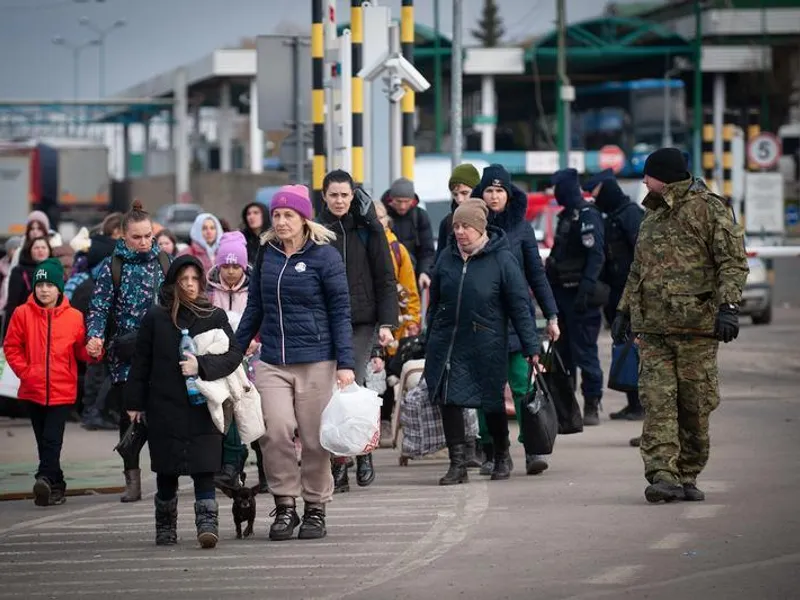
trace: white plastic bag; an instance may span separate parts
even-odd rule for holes
[[[337,456],[356,456],[372,452],[380,443],[380,408],[383,400],[374,392],[354,383],[341,390],[336,389],[321,418],[320,440],[322,447]]]

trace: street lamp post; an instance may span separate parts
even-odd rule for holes
[[[111,32],[120,29],[126,25],[125,19],[119,19],[109,26],[104,28],[97,25],[90,19],[84,16],[80,18],[79,22],[82,26],[86,27],[98,35],[97,39],[99,48],[99,70],[98,77],[99,95],[102,99],[105,94],[105,45],[106,39]]]
[[[85,42],[81,44],[74,44],[68,41],[63,36],[57,36],[52,39],[53,44],[67,48],[72,52],[73,62],[73,95],[76,102],[79,97],[79,68],[80,58],[82,51],[89,47],[101,45],[100,40],[96,39]]]

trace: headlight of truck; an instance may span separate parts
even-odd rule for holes
[[[746,284],[751,285],[764,284],[768,281],[766,264],[763,259],[752,257],[748,259],[749,273]]]

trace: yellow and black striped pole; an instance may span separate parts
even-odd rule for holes
[[[322,199],[322,184],[326,171],[325,140],[325,102],[324,79],[324,38],[323,15],[323,0],[312,0],[312,19],[311,42],[312,72],[312,120],[313,134],[312,197],[315,214],[320,214]]]
[[[722,185],[721,195],[725,197],[729,203],[732,202],[733,192],[733,141],[735,133],[737,116],[736,111],[728,109],[724,114],[722,137]]]
[[[709,187],[713,187],[715,162],[714,151],[714,143],[715,131],[713,121],[713,112],[709,109],[704,109],[703,114],[702,143],[702,159],[703,177],[706,183]]]
[[[747,113],[746,133],[746,137],[748,144],[761,133],[760,116],[760,111],[757,109],[749,109]],[[747,171],[759,171],[759,166],[748,158],[747,163]]]
[[[412,181],[414,180],[415,151],[414,131],[415,109],[415,93],[407,84],[401,101],[402,121],[402,137],[401,170],[402,176]],[[400,30],[401,52],[404,58],[413,64],[414,44],[415,40],[414,23],[414,0],[402,0]]]
[[[363,80],[358,75],[363,67],[363,15],[362,0],[351,0],[351,20],[350,24],[352,49],[351,53],[352,73],[351,103],[352,107],[352,177],[357,184],[364,184],[364,178],[363,99]]]

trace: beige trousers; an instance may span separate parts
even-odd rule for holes
[[[254,366],[256,387],[261,397],[266,430],[260,441],[269,487],[275,497],[302,497],[306,503],[329,503],[332,497],[333,487],[329,453],[320,445],[321,415],[332,395],[336,379],[336,361],[280,366],[275,366],[259,361]],[[295,429],[299,432],[302,447],[301,466],[298,465],[294,442]]]

